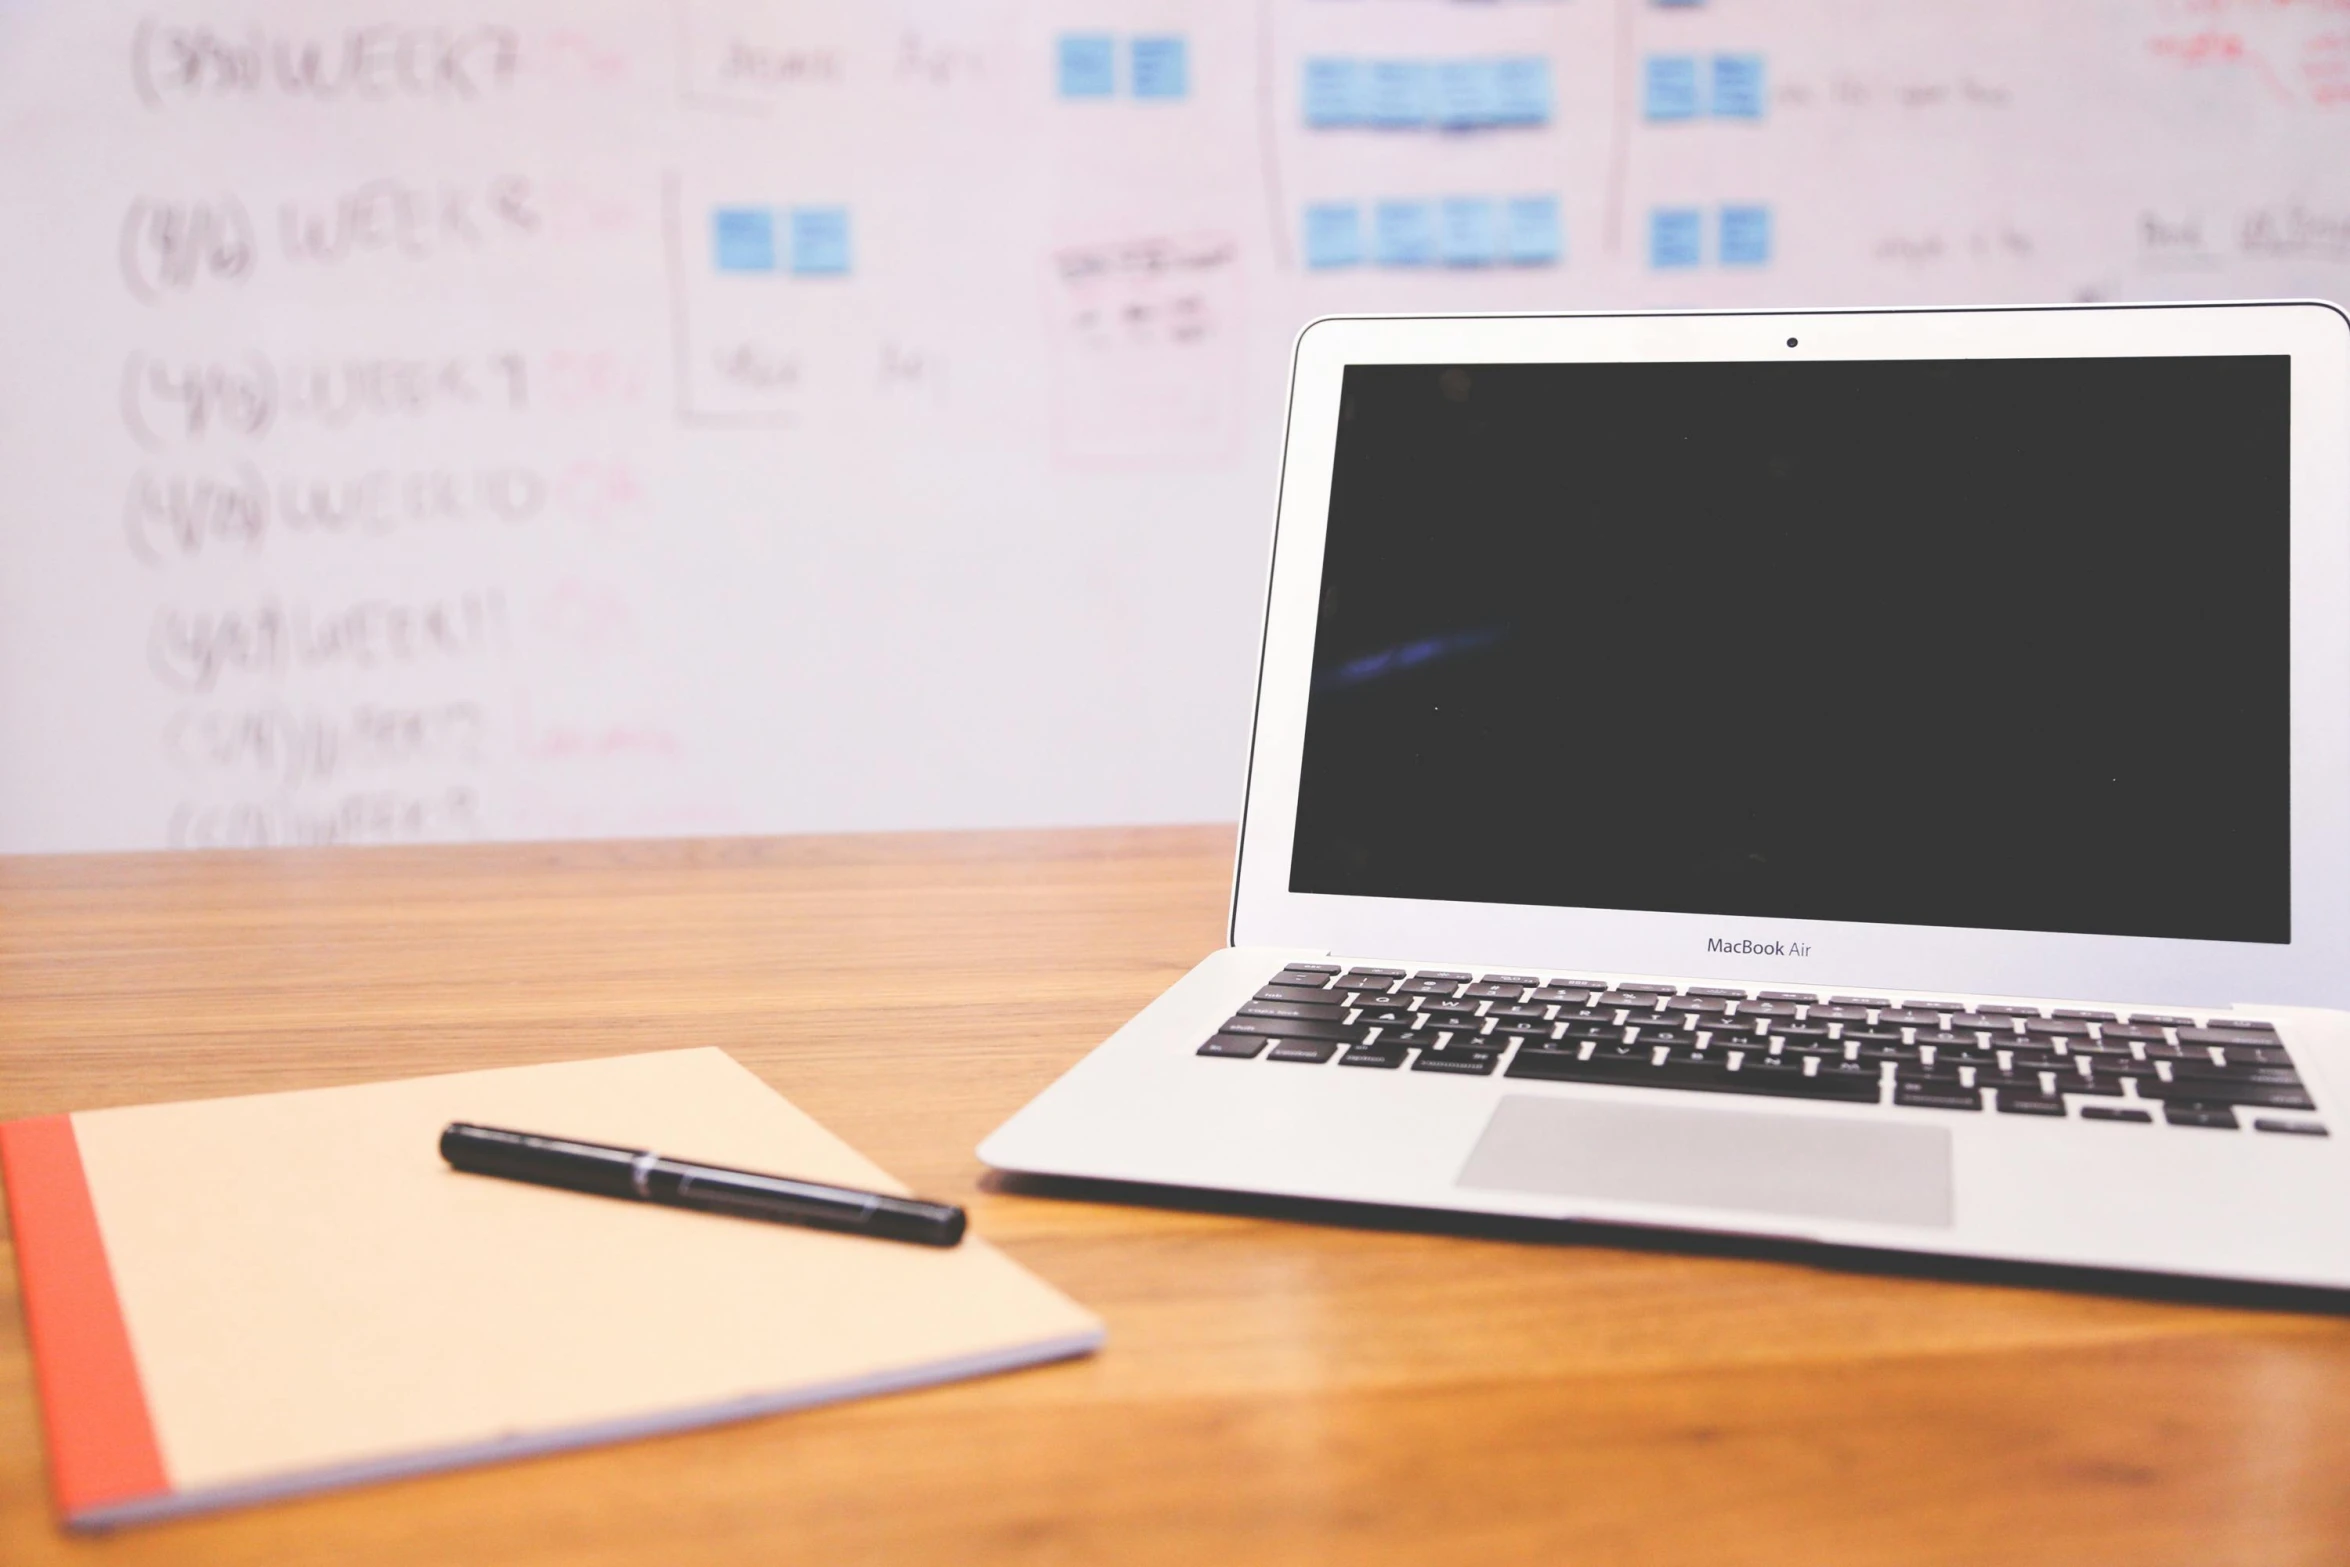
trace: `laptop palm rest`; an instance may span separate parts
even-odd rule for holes
[[[1482,1189],[1941,1228],[1953,1223],[1951,1140],[1947,1128],[1798,1115],[1597,1103],[1573,1099],[1512,1095],[1502,1099],[1456,1180],[1458,1185]]]

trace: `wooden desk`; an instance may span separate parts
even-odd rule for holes
[[[0,1562],[662,1563],[1897,1562],[2275,1564],[2350,1560],[2350,1322],[2331,1317],[1837,1269],[1790,1257],[1699,1255],[1586,1230],[1546,1241],[1075,1202],[988,1189],[971,1150],[982,1135],[1220,939],[1229,831],[1188,829],[695,843],[0,860],[0,1117],[693,1044],[720,1044],[918,1189],[971,1204],[978,1228],[1108,1318],[1110,1347],[1092,1361],[653,1441],[400,1483],[82,1542],[51,1525],[12,1266],[0,1310]]]

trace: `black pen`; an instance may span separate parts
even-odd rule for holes
[[[674,1159],[653,1152],[458,1122],[446,1126],[438,1142],[443,1159],[459,1170],[664,1205],[942,1247],[958,1245],[967,1225],[964,1209],[856,1189]]]

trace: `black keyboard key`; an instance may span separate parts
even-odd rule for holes
[[[1799,1005],[1792,1002],[1772,1000],[1763,1000],[1740,1004],[1733,1016],[1741,1018],[1792,1019],[1798,1016],[1800,1009]]]
[[[1897,1080],[1893,1102],[1898,1106],[1947,1110],[1981,1111],[1981,1097],[1976,1091],[1956,1086],[1945,1087],[1923,1083],[1902,1083]]]
[[[1478,1016],[1478,1004],[1474,1002],[1450,1000],[1439,998],[1430,998],[1422,1001],[1418,1009],[1423,1016],[1447,1017]]]
[[[1207,1041],[1196,1053],[1203,1056],[1239,1058],[1253,1058],[1266,1048],[1268,1042],[1265,1038],[1237,1036],[1221,1033]]]
[[[2152,1117],[2147,1110],[2103,1105],[2089,1105],[2080,1108],[2080,1118],[2092,1120],[2140,1123],[2151,1123]]]
[[[1662,997],[1678,994],[1677,988],[1669,985],[1638,983],[1620,983],[1613,988],[1621,992]]]
[[[2215,1029],[2223,1029],[2233,1031],[2262,1033],[2274,1036],[2277,1032],[2274,1024],[2265,1021],[2229,1018],[2229,1019],[2211,1019],[2210,1026]]]
[[[1547,1009],[1539,1005],[1521,1004],[1502,1004],[1488,1007],[1485,1015],[1497,1019],[1546,1019]]]
[[[1237,1016],[1223,1026],[1221,1033],[1309,1039],[1322,1039],[1345,1043],[1361,1042],[1367,1035],[1368,1029],[1366,1025],[1306,1020],[1268,1019]]]
[[[1864,1026],[1870,1021],[1867,1009],[1841,1005],[1822,1005],[1808,1008],[1804,1015],[1806,1021],[1817,1023],[1830,1022]]]
[[[1911,1027],[1934,1032],[1941,1029],[1941,1015],[1935,1012],[1888,1008],[1880,1011],[1876,1020],[1878,1028]]]
[[[1400,1068],[1409,1055],[1408,1049],[1383,1039],[1368,1044],[1353,1046],[1340,1058],[1338,1064],[1344,1066],[1384,1069]]]
[[[1654,1012],[1657,998],[1651,995],[1620,991],[1613,991],[1594,999],[1594,1007],[1618,1008],[1638,1012]]]
[[[2239,1065],[2231,1051],[2224,1065],[2207,1059],[2184,1058],[2168,1063],[2169,1078],[2175,1080],[2219,1078],[2230,1081],[2261,1083],[2285,1086],[2302,1086],[2296,1070],[2290,1065],[2275,1066],[2246,1063]]]
[[[1933,1064],[1937,1070],[1948,1071],[1964,1067],[1992,1069],[1997,1067],[1998,1063],[1995,1053],[1970,1046],[1948,1048],[1934,1046]]]
[[[1716,999],[1727,1001],[1740,1001],[1747,999],[1747,992],[1735,989],[1704,987],[1689,987],[1684,993],[1687,997]]]
[[[2043,1016],[2039,1009],[2025,1006],[1990,1004],[1978,1004],[1973,1009],[1975,1013],[1986,1016],[2005,1016],[2019,1018],[2037,1018]]]
[[[1339,1049],[1334,1042],[1284,1039],[1275,1042],[1264,1059],[1272,1061],[1319,1064],[1327,1062]]]
[[[1920,1028],[1912,1041],[1919,1046],[1934,1046],[1938,1051],[1947,1050],[1981,1051],[1984,1047],[1979,1034],[1972,1031],[1961,1032]]]
[[[1343,1000],[1343,992],[1279,984],[1268,984],[1257,991],[1254,998],[1259,1001],[1292,1002],[1315,1004],[1335,1004]]]
[[[2165,1105],[2164,1118],[2168,1125],[2239,1130],[2233,1110],[2225,1106],[2212,1106],[2173,1102]]]
[[[2025,1019],[2024,1030],[2027,1035],[2037,1037],[2090,1037],[2092,1030],[2089,1023],[2069,1018],[2042,1018],[2034,1017]]]
[[[1722,1015],[1728,1012],[1729,1004],[1726,1000],[1696,996],[1686,996],[1668,1000],[1663,1005],[1663,1010],[1675,1013],[1697,1015]]]
[[[1563,1051],[1520,1050],[1505,1075],[1539,1080],[1580,1082],[1606,1085],[1757,1094],[1769,1096],[1870,1103],[1878,1101],[1878,1085],[1873,1076],[1862,1082],[1843,1077],[1808,1076],[1799,1072],[1752,1073],[1719,1068],[1659,1067],[1644,1059],[1580,1060]]]
[[[1359,1012],[1355,1020],[1361,1024],[1385,1027],[1408,1028],[1415,1026],[1420,1015],[1405,1009],[1389,1007],[1369,1007]]]
[[[1818,1000],[1815,994],[1766,990],[1759,993],[1758,999],[1763,1002],[1780,1003],[1792,1003],[1798,1005],[1807,1005],[1816,1004]]]
[[[1910,1064],[1922,1062],[1922,1048],[1897,1042],[1865,1041],[1857,1043],[1847,1040],[1848,1052],[1856,1061],[1873,1064],[1889,1061],[1899,1064]]]
[[[1538,977],[1530,975],[1508,974],[1488,974],[1481,977],[1480,983],[1515,987],[1521,990],[1541,985],[1543,981]]]
[[[2325,1137],[2330,1135],[2323,1124],[2310,1122],[2290,1121],[2271,1118],[2256,1118],[2253,1124],[2256,1130],[2263,1132],[2291,1134]]]
[[[1464,985],[1473,981],[1474,975],[1460,971],[1417,971],[1411,976],[1414,981],[1436,981],[1460,985]]]
[[[1546,1003],[1579,1008],[1587,1004],[1594,992],[1556,987],[1544,987],[1533,990],[1525,999],[1530,1003]]]
[[[2241,1082],[2224,1078],[2190,1078],[2165,1083],[2149,1078],[2138,1083],[2139,1096],[2150,1099],[2235,1104],[2287,1110],[2314,1110],[2315,1106],[2305,1089],[2301,1087]]]
[[[1284,972],[1320,976],[1325,978],[1338,975],[1342,970],[1340,965],[1305,962],[1293,962],[1284,965]]]
[[[1689,1031],[1666,1026],[1643,1024],[1638,1026],[1635,1043],[1642,1047],[1666,1046],[1678,1048],[1694,1046],[1696,1042],[1695,1034]]]
[[[1493,1023],[1487,1036],[1548,1039],[1553,1037],[1556,1025],[1537,1019],[1530,1020],[1505,1018]]]
[[[1491,1075],[1498,1061],[1500,1053],[1490,1050],[1467,1050],[1447,1048],[1422,1052],[1413,1063],[1413,1070],[1468,1075]]]
[[[1854,996],[1832,996],[1829,1003],[1835,1006],[1874,1009],[1889,1007],[1893,1004],[1887,998]]]
[[[2275,1047],[2277,1039],[2273,1032],[2225,1028],[2181,1029],[2176,1032],[2179,1044],[2198,1047],[2223,1046]]]
[[[2104,1023],[2113,1023],[2119,1021],[2113,1013],[2101,1011],[2057,1008],[2052,1010],[2052,1017],[2059,1019]]]
[[[1433,1030],[1390,1031],[1383,1030],[1373,1044],[1382,1047],[1432,1049],[1440,1044],[1440,1035]]]
[[[1392,993],[1396,980],[1357,974],[1347,974],[1334,984],[1333,989],[1367,996],[1386,995]]]
[[[1313,1020],[1329,1022],[1337,1022],[1343,1019],[1346,1009],[1335,1005],[1305,1004],[1292,1002],[1256,1000],[1243,1004],[1238,1015],[1256,1018]]]
[[[2106,1024],[2099,1028],[2099,1037],[2106,1042],[2153,1044],[2165,1042],[2164,1032],[2160,1029],[2124,1024]]]
[[[2130,1024],[2154,1027],[2196,1027],[2196,1020],[2187,1017],[2153,1014],[2132,1014],[2128,1020]]]
[[[1351,980],[1359,976],[1369,980],[1399,981],[1405,977],[1405,970],[1392,968],[1355,967],[1347,970],[1344,978]]]
[[[1416,976],[1397,987],[1393,994],[1450,998],[1456,996],[1463,987],[1460,983],[1448,980],[1430,978],[1426,976]]]
[[[2003,1089],[1994,1095],[1997,1109],[2003,1113],[2064,1117],[2066,1113],[2062,1099]]]
[[[1524,998],[1529,986],[1497,984],[1489,981],[1471,985],[1461,993],[1464,1000],[1486,1000],[1514,1003]]]
[[[1959,1014],[1950,1017],[1949,1026],[1952,1031],[1973,1031],[1988,1032],[1995,1036],[2014,1036],[2017,1032],[2015,1019],[1995,1014]]]

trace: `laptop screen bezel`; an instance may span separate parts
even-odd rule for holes
[[[1296,340],[1242,830],[1235,869],[1230,935],[1233,944],[1408,955],[1466,966],[1704,976],[1793,987],[1896,988],[1987,994],[2136,998],[2148,1003],[2350,1005],[2350,319],[2324,302],[1902,310],[1327,318],[1308,325]],[[1343,371],[1354,364],[1726,362],[2227,355],[2288,355],[2291,363],[2291,941],[2251,943],[1293,893],[1291,860]],[[1743,954],[1708,950],[1709,938],[1763,948]],[[2225,735],[2181,732],[2181,743],[2223,743]]]

